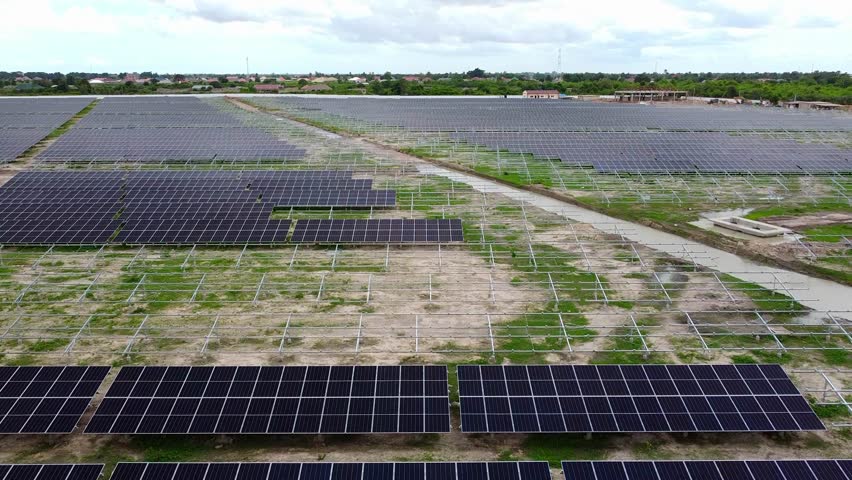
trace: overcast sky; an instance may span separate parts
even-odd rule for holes
[[[301,73],[306,72],[426,72],[463,71],[478,67],[491,71],[556,71],[558,49],[562,47],[562,71],[640,72],[645,71],[785,71],[836,70],[849,71],[852,64],[852,8],[849,0],[647,0],[585,1],[549,0],[0,0],[0,71],[70,71],[245,72],[247,56],[251,72]]]

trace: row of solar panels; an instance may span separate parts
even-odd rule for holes
[[[767,173],[831,173],[852,171],[849,151],[830,145],[800,143],[790,140],[769,139],[755,136],[734,136],[720,132],[604,133],[542,133],[536,132],[496,133],[466,132],[453,134],[453,138],[494,149],[533,155],[537,158],[558,159],[571,166],[584,167],[591,166],[600,172],[734,172],[743,171]]]
[[[13,160],[22,154],[86,107],[92,99],[80,98],[52,99],[14,99],[2,98],[0,102],[0,163]]]
[[[818,112],[795,112],[783,109],[736,107],[717,108],[701,106],[665,105],[647,105],[567,101],[539,102],[522,99],[466,98],[338,98],[301,96],[253,99],[257,102],[301,111],[308,115],[318,112],[356,120],[364,123],[399,127],[417,131],[463,132],[468,131],[531,131],[554,132],[601,129],[636,131],[649,130],[714,130],[729,131],[778,130],[795,131],[852,131],[852,122],[847,115]]]
[[[287,243],[291,221],[271,219],[272,207],[249,203],[244,208],[216,209],[209,216],[204,214],[210,210],[205,204],[193,204],[193,211],[164,209],[152,209],[141,211],[128,210],[131,217],[125,220],[113,218],[112,210],[98,211],[84,208],[73,210],[55,211],[48,215],[24,210],[0,219],[0,245],[95,245],[106,244],[129,245],[221,245],[274,244]],[[289,241],[295,243],[324,244],[426,244],[464,242],[461,219],[380,219],[340,220],[298,220]],[[137,211],[143,215],[133,216]]]
[[[261,129],[244,124],[240,119],[206,101],[193,97],[173,98],[166,101],[143,99],[134,102],[108,97],[99,102],[88,114],[53,144],[39,154],[38,159],[48,162],[132,161],[136,162],[187,161],[207,162],[212,161],[274,161],[299,159],[305,155],[305,150],[290,144]]]
[[[134,434],[413,433],[450,432],[449,388],[447,366],[397,366],[123,366],[109,388],[86,429],[86,433]],[[468,365],[458,367],[461,423],[462,432],[588,432],[795,431],[821,430],[825,427],[779,365],[617,365],[490,366]],[[0,433],[66,433],[72,431],[108,374],[109,367],[0,367]]]
[[[552,480],[548,462],[513,462],[467,462],[271,463],[118,463],[110,478],[114,480],[398,480]],[[710,461],[698,460],[676,461],[562,461],[562,470],[566,480],[852,480],[852,459],[833,460],[732,460]],[[102,474],[104,464],[0,464],[0,480],[98,480]]]
[[[35,172],[21,172],[0,188],[0,244],[12,245],[173,244],[270,244],[287,242],[291,221],[270,218],[275,207],[308,208],[383,208],[396,206],[396,193],[391,190],[372,190],[372,180],[354,179],[351,171],[247,171],[179,172],[169,171],[147,172]],[[461,222],[457,219],[401,219],[335,220],[298,221],[291,241],[301,243],[438,243],[463,241]]]

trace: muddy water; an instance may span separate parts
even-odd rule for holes
[[[852,310],[852,287],[786,270],[762,265],[737,255],[638,224],[627,222],[542,195],[510,187],[474,176],[428,164],[419,164],[418,169],[423,173],[437,175],[469,185],[477,191],[501,194],[578,222],[589,224],[605,232],[620,234],[628,239],[673,256],[749,281],[776,292],[790,295],[800,303],[815,310],[844,312]],[[789,291],[784,290],[774,278],[790,287]]]

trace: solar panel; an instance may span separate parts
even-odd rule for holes
[[[786,479],[807,480],[845,480],[852,479],[852,460],[761,460],[727,461],[562,461],[562,467],[566,480],[658,480],[681,479],[722,480],[782,480]]]
[[[108,97],[100,101],[85,117],[38,156],[39,160],[50,162],[108,161],[131,162],[198,161],[202,162],[223,161],[272,161],[297,159],[304,156],[305,150],[290,144],[265,131],[243,123],[235,116],[197,97],[171,98],[165,100],[149,98],[130,101]]]
[[[130,172],[57,172],[29,171],[18,174],[0,188],[0,244],[231,244],[270,244],[286,242],[291,221],[270,218],[275,207],[342,207],[346,208],[391,207],[396,204],[396,193],[391,190],[371,190],[372,181],[363,179],[353,179],[350,171],[215,171],[193,172],[180,171]]]
[[[504,366],[458,366],[461,426],[463,432],[638,432],[737,431],[790,431],[821,430],[825,427],[779,365],[598,365]]]
[[[68,433],[72,432],[109,371],[109,366],[29,366],[13,367],[0,367],[0,433]]]
[[[461,219],[398,219],[342,220],[313,219],[297,221],[292,238],[292,242],[305,243],[439,243],[464,241]]]
[[[91,99],[78,98],[66,99],[14,99],[2,98],[0,102],[0,163],[13,160],[40,141],[54,130],[69,120],[78,112],[91,103]]]
[[[265,434],[278,433],[308,434],[323,433],[405,433],[448,432],[450,428],[447,370],[445,366],[406,366],[279,366],[203,367],[171,366],[123,367],[87,427],[86,433],[186,434],[219,433]]]
[[[488,480],[551,480],[548,462],[438,462],[416,463],[401,462],[393,463],[123,463],[118,464],[110,480],[158,480],[164,478],[174,480],[254,480],[258,479],[317,480]]]
[[[0,480],[95,480],[99,479],[104,468],[104,464],[0,464]]]
[[[831,173],[852,171],[852,161],[848,149],[838,148],[848,142],[845,132],[852,131],[852,123],[848,115],[796,112],[765,108],[643,105],[562,101],[542,102],[513,99],[475,99],[287,98],[257,100],[302,117],[320,118],[327,123],[344,123],[347,129],[368,132],[383,128],[402,129],[424,133],[447,132],[451,140],[485,147],[491,150],[530,154],[537,158],[558,159],[572,167],[592,167],[603,173],[626,172],[671,173],[690,172]],[[825,133],[831,133],[837,142],[823,139]],[[817,137],[815,144],[807,141]]]

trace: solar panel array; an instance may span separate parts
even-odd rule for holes
[[[807,112],[755,107],[724,107],[649,105],[563,101],[531,101],[524,99],[466,98],[340,98],[299,96],[295,97],[277,97],[266,101],[289,105],[307,112],[318,111],[380,125],[395,126],[418,131],[460,132],[464,131],[535,132],[598,131],[602,130],[629,131],[665,130],[674,131],[750,131],[755,130],[820,131],[852,131],[852,118],[844,114],[819,112]]]
[[[447,366],[405,366],[283,366],[199,367],[171,366],[123,367],[87,427],[86,433],[139,434],[200,434],[204,433],[261,434],[283,433],[306,434],[449,432],[450,426]]]
[[[671,480],[676,479],[711,480],[852,480],[852,460],[750,460],[746,461],[562,461],[563,472],[566,480]]]
[[[373,190],[369,179],[354,179],[349,171],[212,171],[56,172],[30,171],[18,174],[0,188],[0,244],[101,244],[110,242],[124,244],[264,244],[286,242],[291,221],[271,219],[275,207],[335,207],[354,208],[395,206],[397,194],[390,190]]]
[[[0,99],[0,163],[13,160],[70,119],[89,104],[92,100],[83,98],[58,98],[54,99],[14,98]]]
[[[275,137],[266,131],[243,124],[235,117],[198,98],[184,97],[118,98],[110,97],[103,99],[78,123],[38,156],[42,160],[52,162],[124,161],[137,162],[189,161],[196,162],[223,161],[242,162],[298,159],[304,156],[305,151]]]
[[[109,371],[109,367],[61,366],[28,366],[14,367],[0,367],[0,433],[69,433],[73,430]]]
[[[315,219],[313,220],[300,220],[296,225],[292,238],[292,242],[305,243],[432,243],[460,242],[464,241],[461,219],[409,219],[337,220]]]
[[[674,172],[687,171],[710,172],[735,172],[744,170],[757,173],[794,172],[852,172],[852,151],[827,144],[804,144],[789,140],[772,139],[754,136],[735,136],[722,132],[694,132],[624,133],[616,132],[560,133],[556,134],[535,132],[519,133],[480,133],[465,132],[453,134],[453,137],[471,143],[517,153],[528,153],[543,159],[558,159],[571,166],[584,167],[591,166],[601,172]]]
[[[463,432],[606,432],[781,431],[821,430],[825,427],[779,365],[608,365],[492,366],[467,365],[458,367],[461,425]]]
[[[381,463],[122,463],[118,463],[110,480],[264,480],[268,479],[295,480],[551,480],[550,470],[547,462],[437,462],[417,463],[413,462]]]
[[[96,480],[100,478],[104,467],[104,464],[0,464],[0,480]]]
[[[380,128],[396,127],[423,132],[450,132],[452,138],[491,149],[531,154],[539,158],[558,159],[571,166],[592,167],[601,172],[696,172],[829,173],[852,171],[852,162],[849,151],[830,144],[811,144],[758,136],[754,132],[773,131],[796,132],[852,132],[852,116],[820,112],[790,112],[785,110],[749,107],[651,106],[623,104],[556,101],[546,102],[511,99],[401,99],[303,98],[275,98],[310,117],[318,111]]]

